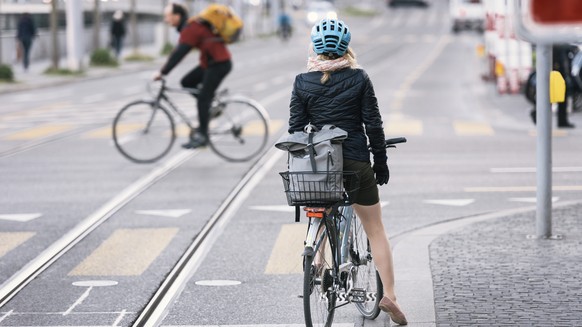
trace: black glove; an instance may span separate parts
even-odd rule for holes
[[[374,163],[373,168],[375,175],[376,181],[378,185],[383,185],[388,183],[389,179],[390,176],[388,167],[386,163]]]

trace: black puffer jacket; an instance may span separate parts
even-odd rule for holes
[[[290,106],[289,133],[302,130],[310,122],[318,128],[330,123],[348,132],[348,137],[343,144],[343,154],[344,158],[358,161],[369,162],[370,156],[367,147],[367,136],[371,145],[375,163],[386,163],[386,154],[383,124],[372,84],[366,72],[361,69],[348,69],[332,72],[330,79],[324,85],[321,82],[322,72],[311,72],[298,75],[295,80]]]

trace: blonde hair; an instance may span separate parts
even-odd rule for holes
[[[358,68],[359,66],[356,59],[356,55],[352,48],[348,46],[348,49],[345,54],[341,57],[339,58],[344,58],[348,61],[349,65],[350,68],[355,69],[353,68]],[[324,71],[320,81],[323,85],[324,84],[330,79],[331,75],[331,71]],[[320,60],[333,60],[335,59],[328,56],[323,55],[319,55],[316,57]]]

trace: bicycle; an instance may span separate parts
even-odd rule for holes
[[[170,99],[167,93],[187,93],[195,96],[199,93],[199,89],[179,88],[171,88],[166,85],[166,81],[162,78],[159,89],[151,100],[137,100],[126,105],[118,112],[113,122],[113,140],[116,147],[123,156],[136,163],[152,163],[162,158],[171,150],[176,138],[176,125],[173,117],[178,117],[189,129],[191,137],[197,130],[186,114],[177,107]],[[247,97],[240,95],[229,96],[227,89],[217,92],[210,108],[209,139],[209,147],[214,153],[228,161],[235,162],[243,162],[249,160],[263,151],[265,147],[269,136],[268,123],[269,119],[266,110],[257,102]]]
[[[322,173],[304,172],[281,172],[289,206],[303,206],[309,221],[303,256],[304,277],[303,284],[303,298],[305,322],[307,327],[320,326],[331,326],[336,309],[352,302],[365,319],[375,319],[380,313],[379,303],[383,296],[383,286],[372,256],[370,245],[366,234],[350,203],[349,197],[357,192],[359,185],[358,175],[353,172],[326,172]],[[313,174],[327,174],[324,179],[344,178],[345,190],[325,190],[325,182],[314,182]],[[386,148],[395,147],[395,144],[407,142],[405,137],[386,139]],[[292,184],[304,184],[303,191],[290,190]],[[342,199],[337,202],[337,192],[341,192]]]

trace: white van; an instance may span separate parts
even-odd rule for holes
[[[450,15],[452,23],[452,31],[456,33],[465,29],[474,29],[482,32],[484,30],[485,14],[484,6],[481,0],[450,0],[449,3]]]

